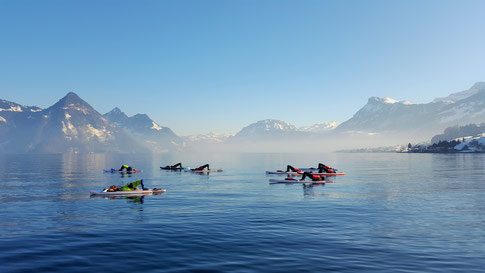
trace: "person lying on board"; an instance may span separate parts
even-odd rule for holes
[[[180,162],[174,165],[170,166],[170,168],[178,168],[176,167],[182,168],[182,163]]]
[[[304,172],[302,178],[299,180],[302,181],[307,177],[311,179],[313,181],[325,181],[325,178],[321,176],[314,174],[310,172]]]
[[[135,171],[137,170],[127,165],[122,165],[120,169],[117,171],[122,171],[126,169],[127,172],[131,172],[133,171],[137,172]]]
[[[140,184],[143,190],[147,190],[144,185],[143,183],[143,179],[128,183],[119,190],[124,191],[129,191],[140,190],[139,188]]]
[[[174,165],[167,165],[163,168],[172,169],[182,168],[182,163],[178,163]]]
[[[321,173],[335,173],[336,171],[337,170],[321,163],[319,163],[318,166],[318,172]]]
[[[193,170],[197,171],[201,171],[205,169],[206,167],[208,171],[209,169],[210,171],[209,164],[204,164],[206,165],[203,165],[197,168],[193,169]]]
[[[302,173],[302,170],[301,170],[297,168],[292,167],[294,166],[288,165],[287,166],[287,170],[285,171],[289,172],[291,171],[293,172]]]

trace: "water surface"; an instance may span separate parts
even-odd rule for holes
[[[192,272],[316,272],[327,271],[356,272],[482,272],[485,262],[485,154],[225,154],[208,154],[122,155],[108,154],[19,155],[0,155],[0,184],[2,191],[0,198],[0,272],[85,272],[90,270],[112,272]],[[284,169],[288,163],[298,167],[316,166],[319,161],[333,166],[347,173],[322,186],[305,187],[301,185],[270,185],[265,170]],[[130,198],[116,198],[90,197],[89,191],[126,183],[140,178],[144,179],[146,186],[166,188],[167,192],[161,195]],[[195,167],[208,163],[214,168],[222,168],[225,172],[202,175],[159,170],[160,166],[181,162],[186,166]],[[140,174],[126,175],[103,173],[102,168],[117,168],[122,164],[129,164],[144,171]]]

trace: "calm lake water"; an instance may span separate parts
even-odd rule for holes
[[[0,272],[291,272],[484,272],[485,262],[485,154],[341,154],[186,154],[146,155],[78,154],[50,155],[0,155]],[[298,168],[316,166],[320,161],[347,173],[322,186],[305,187],[301,185],[270,185],[265,170],[284,169],[288,163]],[[166,188],[167,192],[161,195],[130,198],[122,197],[113,199],[90,197],[89,190],[100,190],[114,184],[122,184],[144,178],[145,186]],[[210,162],[211,168],[222,168],[225,172],[201,175],[160,170],[159,166],[178,163],[191,168]],[[123,163],[142,169],[143,173],[127,176],[102,172],[103,168],[118,168]]]

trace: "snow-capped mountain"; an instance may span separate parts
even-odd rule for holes
[[[265,119],[249,125],[245,127],[240,131],[233,137],[234,139],[255,138],[263,138],[286,137],[290,137],[297,136],[303,134],[297,128],[297,127],[289,123],[283,121],[271,119]]]
[[[452,95],[444,99],[438,99],[433,102],[425,104],[415,104],[405,101],[398,101],[388,98],[383,98],[371,97],[366,105],[362,108],[350,119],[342,123],[336,128],[336,132],[345,132],[360,131],[370,133],[391,134],[408,138],[414,137],[413,141],[420,139],[428,139],[432,136],[440,132],[447,127],[472,123],[480,123],[485,121],[485,84],[481,83],[477,83],[469,90]]]
[[[28,107],[4,100],[0,101],[0,151],[20,153],[25,152],[50,153],[59,153],[71,151],[80,152],[157,152],[161,150],[152,148],[164,146],[172,147],[172,144],[165,145],[170,142],[174,134],[170,129],[159,126],[145,115],[137,115],[129,119],[134,124],[132,129],[140,134],[134,134],[116,124],[109,121],[72,91],[55,104],[45,110],[37,107]],[[166,138],[161,137],[161,131]]]
[[[216,133],[211,132],[207,134],[203,134],[184,136],[184,140],[190,143],[193,142],[217,143],[221,143],[228,139],[229,137],[233,137],[234,135],[235,134],[227,133],[220,133],[222,134]]]
[[[0,143],[7,140],[11,135],[10,135],[15,128],[23,124],[17,124],[18,120],[22,119],[26,119],[31,116],[43,110],[39,108],[34,106],[23,106],[19,104],[12,102],[4,100],[0,100]]]
[[[311,126],[306,126],[298,128],[299,131],[306,132],[318,133],[322,132],[326,132],[330,131],[334,129],[339,125],[338,123],[334,121],[329,121],[331,122],[320,122],[315,124]]]
[[[70,91],[67,95],[52,106],[43,110],[37,107],[30,107],[22,108],[15,104],[9,104],[14,111],[10,111],[17,114],[10,116],[11,128],[11,134],[1,142],[1,150],[9,152],[59,153],[69,151],[84,152],[107,151],[138,151],[142,148],[134,143],[132,139],[112,125],[88,104],[74,93]]]
[[[433,100],[433,102],[437,102],[454,103],[458,101],[469,97],[475,94],[480,91],[485,89],[485,82],[476,82],[470,89],[463,91],[451,94],[449,96],[441,98],[437,98]]]
[[[145,114],[137,114],[131,117],[128,116],[118,108],[114,108],[113,110],[105,114],[104,117],[124,130],[135,138],[143,141],[144,145],[157,152],[163,152],[161,151],[171,150],[176,147],[183,145],[183,140],[174,133],[170,128],[161,126],[156,123]]]

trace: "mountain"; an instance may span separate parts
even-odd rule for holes
[[[72,151],[77,152],[110,152],[137,153],[158,152],[170,150],[177,146],[172,142],[181,140],[168,128],[159,126],[146,115],[139,114],[129,118],[116,108],[107,115],[108,119],[104,117],[76,94],[71,92],[47,109],[24,106],[4,100],[0,100],[0,151],[18,153],[30,152],[35,153],[59,153]],[[113,119],[112,123],[108,118]]]
[[[18,134],[19,130],[30,131],[37,126],[35,120],[42,116],[40,113],[42,110],[41,108],[33,106],[23,106],[19,104],[12,102],[4,100],[0,100],[0,152],[3,146],[11,139],[15,139],[19,140],[25,137]]]
[[[107,120],[98,112],[76,94],[71,92],[50,107],[39,112],[40,116],[34,117],[35,123],[34,129],[28,142],[22,141],[17,147],[22,151],[38,153],[59,153],[71,151],[78,152],[147,152],[148,150],[136,143],[133,139]],[[20,131],[20,135],[26,135],[26,132]]]
[[[307,126],[298,128],[299,131],[306,132],[319,133],[324,132],[328,132],[334,129],[339,125],[338,123],[334,121],[329,121],[331,122],[320,122],[315,124],[311,126]]]
[[[185,135],[184,140],[188,142],[196,142],[209,144],[214,144],[221,143],[228,139],[229,137],[233,137],[235,135],[233,134],[228,133],[220,134],[211,132],[207,134],[192,135],[186,136]]]
[[[432,136],[440,132],[447,127],[472,123],[480,123],[485,121],[485,83],[477,83],[468,90],[453,94],[445,98],[437,99],[430,103],[424,104],[416,104],[405,101],[398,101],[388,98],[371,97],[365,106],[358,111],[352,118],[344,122],[334,130],[339,133],[362,132],[369,134],[383,134],[395,137],[401,139],[407,139],[413,141],[419,141],[424,139],[428,139]]]
[[[174,133],[170,128],[161,126],[156,123],[145,114],[137,114],[131,117],[129,117],[118,108],[115,108],[104,115],[105,118],[116,125],[121,128],[127,133],[140,141],[145,146],[155,152],[163,152],[175,149],[180,149],[183,145],[183,140]]]
[[[301,133],[295,126],[289,123],[283,121],[271,119],[265,119],[249,125],[245,127],[240,131],[232,138],[237,139],[269,139],[277,137],[292,137],[300,135]]]
[[[451,94],[449,96],[441,98],[437,98],[433,100],[433,102],[437,102],[454,103],[458,101],[469,97],[475,94],[481,90],[485,89],[485,82],[477,82],[468,90],[463,91]]]

